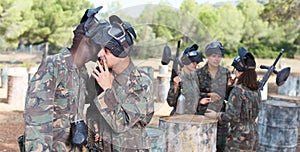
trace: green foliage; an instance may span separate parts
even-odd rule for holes
[[[167,43],[164,39],[157,37],[156,36],[151,27],[152,26],[147,25],[144,25],[140,26],[136,26],[135,29],[139,35],[137,39],[137,42],[135,46],[134,50],[131,54],[133,57],[138,58],[144,59],[149,58],[157,57],[162,55],[162,51],[163,49],[165,44],[167,44]]]
[[[201,10],[198,15],[198,18],[201,22],[207,29],[211,36],[211,37],[216,38],[222,31],[221,27],[220,29],[221,19],[220,21],[221,16],[218,14],[217,9],[210,5],[203,5],[205,6],[201,6],[200,9]]]
[[[289,43],[285,41],[283,42],[282,42],[278,44],[278,48],[283,48],[285,51],[285,56],[288,58],[294,58],[297,51],[297,47],[296,47],[291,43]]]
[[[256,57],[263,58],[273,58],[277,56],[278,52],[283,46],[291,50],[297,50],[299,42],[299,26],[296,25],[300,21],[288,22],[285,25],[274,22],[271,23],[261,18],[261,14],[265,11],[265,6],[255,0],[241,0],[239,4],[235,6],[231,3],[225,3],[221,5],[215,6],[208,4],[200,5],[195,2],[195,0],[184,0],[179,10],[175,10],[167,7],[160,7],[149,6],[149,8],[145,8],[144,12],[136,19],[140,24],[146,23],[151,24],[152,31],[155,39],[159,39],[167,41],[173,40],[173,42],[168,44],[176,49],[176,39],[181,38],[183,41],[181,48],[183,49],[192,43],[196,43],[200,46],[199,51],[203,52],[206,45],[212,41],[217,40],[221,41],[225,48],[225,57],[232,57],[236,56],[237,48],[242,46],[254,53]],[[298,52],[296,51],[286,52],[286,57],[293,57],[293,53]],[[136,45],[147,46],[144,41],[138,41]],[[145,50],[137,50],[140,52],[151,50],[151,52],[155,52],[149,48]],[[152,44],[159,43],[150,40],[148,42]],[[162,50],[160,45],[156,44],[158,49]],[[156,54],[157,53],[152,53],[151,57]],[[141,56],[146,57],[146,55]]]
[[[251,46],[247,48],[255,57],[264,58],[276,58],[280,50],[274,50],[276,51],[272,50],[275,49],[271,46],[265,46],[261,44],[257,44],[255,45],[251,45]]]
[[[3,50],[12,49],[17,47],[19,43],[19,37],[26,31],[34,24],[31,20],[31,16],[30,9],[32,5],[32,0],[25,1],[21,0],[1,0],[0,5],[0,35],[1,33],[0,42],[0,49]]]
[[[25,35],[29,38],[28,41],[36,43],[49,42],[58,46],[65,46],[71,42],[72,32],[74,26],[78,25],[82,15],[83,15],[86,8],[91,8],[91,4],[86,0],[80,1],[58,0],[35,0],[31,9],[35,19],[38,23],[29,30]]]
[[[220,17],[219,20],[219,24],[215,24],[215,27],[218,27],[219,31],[214,35],[216,35],[215,39],[226,43],[223,43],[226,49],[225,53],[228,54],[235,54],[235,50],[239,44],[244,32],[243,25],[244,21],[245,23],[245,18],[240,10],[239,10],[230,3],[226,3],[218,8],[218,13]],[[229,51],[232,50],[234,51]]]
[[[260,42],[258,40],[266,36],[268,31],[268,23],[263,21],[259,16],[260,12],[263,10],[263,6],[260,4],[255,1],[257,0],[242,0],[238,6],[237,5],[238,8],[243,14],[245,18],[245,20],[243,23],[242,22],[244,31],[242,37],[241,42],[246,44],[253,45]]]
[[[300,53],[300,21],[299,0],[269,0],[269,3],[262,4],[254,0],[241,0],[237,5],[227,2],[216,5],[208,4],[199,4],[194,0],[184,0],[179,9],[173,9],[167,1],[163,1],[158,5],[145,5],[141,14],[129,14],[134,8],[129,8],[121,9],[120,0],[113,0],[109,6],[108,11],[101,16],[106,16],[116,13],[124,19],[130,22],[135,28],[138,36],[135,42],[135,51],[132,53],[134,57],[143,58],[161,57],[163,49],[166,44],[172,48],[172,54],[176,49],[178,39],[182,39],[181,50],[196,42],[199,46],[199,52],[203,52],[206,45],[214,40],[218,40],[222,42],[225,48],[225,57],[232,57],[236,56],[238,47],[243,46],[259,58],[273,58],[277,56],[280,49],[286,50],[283,56],[293,58]],[[70,44],[73,36],[72,31],[78,24],[85,10],[93,7],[88,0],[75,1],[67,0],[0,0],[0,7],[0,47],[1,50],[8,50],[16,48],[19,46],[49,42],[50,54],[59,52],[61,47]]]
[[[298,20],[298,22],[300,18],[300,14],[299,7],[300,9],[300,4],[299,0],[269,0],[269,3],[267,3],[261,16],[264,20],[271,22],[276,22],[283,23],[283,25],[286,21],[293,20]]]
[[[184,0],[181,5],[180,10],[183,11],[184,11],[193,15],[197,15],[198,14],[200,10],[199,7],[200,5],[194,0]]]
[[[71,42],[72,32],[74,28],[79,22],[81,17],[84,13],[85,9],[93,7],[88,0],[75,1],[65,0],[2,0],[0,3],[0,34],[5,36],[0,38],[0,50],[17,48],[19,44],[20,45],[38,44],[40,43],[49,42],[54,45],[61,47],[67,45]]]

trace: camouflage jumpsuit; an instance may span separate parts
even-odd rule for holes
[[[190,75],[183,72],[183,73],[180,77],[182,81],[181,83],[181,87],[178,87],[175,94],[175,90],[173,82],[170,83],[170,88],[168,92],[167,101],[169,105],[169,106],[174,107],[174,108],[171,113],[171,115],[175,114],[177,104],[177,100],[180,93],[180,88],[182,92],[181,92],[184,96],[186,100],[185,101],[184,114],[195,114],[197,109],[200,97],[199,94],[199,83],[197,75],[194,71]]]
[[[210,103],[207,105],[200,105],[198,110],[198,114],[204,114],[207,108],[213,110],[217,112],[224,112],[225,110],[226,105],[224,101],[228,93],[227,93],[229,89],[227,84],[230,76],[230,71],[224,67],[220,66],[216,74],[215,78],[212,78],[208,70],[208,63],[207,63],[201,68],[196,70],[199,80],[200,86],[199,84],[200,89],[200,93],[201,99],[208,96],[207,95],[207,94],[213,92],[217,93],[221,98],[220,100]],[[217,151],[224,151],[228,129],[228,124],[222,124],[218,123],[217,128]]]
[[[88,79],[88,75],[86,67],[79,69],[75,65],[70,52],[66,47],[61,53],[48,58],[43,62],[42,62],[37,71],[29,83],[29,87],[28,88],[24,113],[25,129],[25,145],[26,151],[35,151],[39,152],[44,151],[56,151],[60,152],[67,151],[76,151],[80,148],[72,145],[69,139],[70,133],[70,123],[77,119],[82,119],[82,117],[84,102],[88,96],[92,97],[92,95],[87,95],[88,91],[86,89],[86,83]]]
[[[226,112],[221,115],[221,119],[222,119],[220,123],[229,122],[230,124],[230,130],[229,135],[227,139],[225,151],[233,152],[242,150],[247,151],[252,151],[254,147],[257,136],[257,125],[255,121],[257,117],[259,112],[259,108],[261,100],[258,91],[251,91],[246,87],[242,85],[236,85],[232,90],[230,94],[226,109]]]
[[[150,121],[154,113],[154,103],[152,95],[153,89],[152,81],[147,74],[131,62],[129,66],[120,74],[115,76],[112,86],[112,89],[107,89],[97,97],[88,109],[87,114],[87,120],[95,132],[100,135],[99,147],[102,151],[107,152],[116,151],[116,152],[144,150],[149,146],[146,140],[147,135],[145,129],[146,126]]]

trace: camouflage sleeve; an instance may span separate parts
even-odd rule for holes
[[[206,83],[205,77],[206,78],[204,71],[203,73],[202,70],[203,69],[197,69],[196,72],[198,77],[199,85],[198,84],[199,89],[200,101],[203,97],[204,98],[208,97],[208,93],[210,89],[209,88]]]
[[[199,115],[204,115],[205,111],[206,112],[208,105],[208,104],[205,105],[201,104],[200,105],[200,100],[199,103],[197,107],[197,111],[196,114]],[[203,98],[199,99],[201,100]]]
[[[90,76],[87,80],[86,83],[87,93],[85,103],[88,104],[90,103],[95,99],[96,95],[95,79]]]
[[[99,100],[98,105],[96,102],[96,105],[101,114],[113,130],[117,133],[125,132],[132,127],[136,125],[140,125],[140,127],[145,127],[150,121],[154,113],[154,104],[152,95],[153,93],[153,89],[152,82],[148,76],[147,79],[142,78],[134,82],[130,82],[132,83],[127,86],[130,86],[129,93],[121,92],[116,92],[115,89],[105,89],[104,100]]]
[[[28,87],[24,112],[25,132],[25,145],[26,151],[51,151],[52,149],[53,138],[52,136],[53,108],[54,98],[55,92],[55,88],[57,85],[57,69],[54,69],[53,63],[49,58],[47,61],[42,63],[39,67],[37,71],[31,80]]]
[[[234,87],[230,94],[228,102],[227,101],[226,111],[222,116],[222,123],[233,121],[238,121],[240,116],[241,110],[241,102],[242,104],[240,97],[242,92],[241,89],[242,88]]]
[[[170,88],[168,92],[167,98],[167,102],[170,107],[176,107],[177,101],[177,99],[179,95],[179,88],[176,89],[178,90],[175,90],[173,82],[170,82]]]

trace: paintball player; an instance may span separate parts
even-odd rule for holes
[[[227,138],[225,152],[253,151],[255,147],[255,143],[257,136],[257,125],[255,121],[257,117],[259,112],[259,108],[261,101],[260,96],[258,92],[258,87],[257,74],[255,70],[256,66],[256,63],[253,55],[242,47],[238,49],[238,55],[233,61],[232,65],[234,68],[234,72],[236,76],[235,80],[237,80],[234,87],[230,93],[227,105],[225,112],[217,113],[215,112],[205,113],[206,117],[217,118],[219,121],[219,123],[230,123],[230,130],[229,135]]]
[[[230,71],[226,68],[220,65],[224,54],[224,49],[220,41],[215,41],[208,44],[205,48],[205,54],[207,58],[207,63],[202,67],[196,71],[199,79],[200,94],[201,98],[210,97],[212,101],[208,104],[201,104],[198,108],[198,114],[204,114],[207,109],[212,110],[216,112],[225,111],[225,107],[226,105],[224,101],[227,93],[232,82],[230,74]],[[224,151],[225,145],[228,129],[228,124],[222,124],[222,125],[218,123],[217,128],[217,152],[221,152]]]
[[[61,53],[46,58],[40,65],[37,71],[29,83],[24,111],[25,133],[24,143],[25,147],[20,150],[23,151],[35,151],[39,152],[46,151],[55,151],[59,152],[66,151],[80,151],[83,146],[74,145],[70,138],[71,134],[71,125],[83,121],[83,107],[87,97],[94,97],[96,96],[91,94],[96,91],[88,90],[96,87],[87,86],[88,75],[85,63],[97,60],[97,54],[101,49],[100,39],[102,34],[102,30],[109,22],[96,18],[95,14],[103,7],[101,6],[95,9],[87,9],[79,24],[73,32],[74,34],[73,43],[70,48],[64,48]]]
[[[98,85],[102,88],[98,95],[94,100],[87,110],[87,121],[93,124],[88,124],[96,134],[95,137],[95,141],[98,145],[99,151],[114,152],[147,151],[146,132],[145,128],[152,118],[154,112],[153,89],[152,79],[140,68],[134,65],[131,59],[130,53],[133,51],[133,38],[136,38],[136,34],[130,23],[123,21],[116,15],[109,16],[110,27],[106,28],[103,37],[104,41],[104,45],[98,55],[97,67],[93,71],[92,75],[95,79]]]
[[[170,82],[170,88],[168,92],[167,101],[169,105],[169,106],[174,107],[170,115],[181,114],[196,114],[198,105],[199,105],[199,102],[202,104],[206,104],[210,102],[210,98],[203,98],[203,100],[199,101],[200,96],[199,87],[199,83],[197,75],[195,72],[198,64],[203,61],[202,56],[197,52],[198,46],[197,44],[193,44],[193,45],[186,48],[182,53],[180,60],[184,66],[177,76],[172,79],[174,80]],[[182,99],[180,99],[180,94],[184,96],[185,100],[186,101],[177,101]],[[181,104],[180,102],[186,102]],[[183,110],[178,110],[181,109]]]

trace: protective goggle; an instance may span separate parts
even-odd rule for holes
[[[245,64],[243,60],[245,59],[242,60],[240,56],[237,56],[233,61],[232,65],[236,70],[240,71],[244,71],[248,69],[249,70],[254,70],[255,68],[255,66],[249,66],[245,65]]]
[[[242,61],[241,60],[240,56],[236,56],[238,57],[234,58],[234,61],[238,63],[238,62]]]
[[[120,41],[120,43],[123,43],[126,39],[125,35],[126,37],[126,34],[124,28],[123,29],[122,25],[115,23],[116,24],[112,24],[108,31],[108,34],[116,40]]]
[[[90,28],[100,23],[99,22],[99,21],[97,17],[95,16],[94,16],[90,18],[84,23],[84,32],[86,33],[90,33],[90,32],[92,28]]]
[[[108,24],[106,20],[99,18],[95,16],[91,18],[86,22],[85,21],[84,27],[84,31],[86,36],[91,37],[92,37],[97,33],[100,31],[98,30],[102,31],[100,29],[104,27]]]
[[[232,65],[234,68],[234,70],[242,71],[246,70],[244,68],[244,65],[242,64],[240,56],[236,56],[238,57],[234,58]],[[231,72],[234,73],[234,71]]]
[[[94,9],[87,9],[80,22],[80,24],[83,24],[83,31],[76,31],[79,32],[81,34],[83,34],[88,37],[91,38],[96,35],[99,31],[100,28],[104,26],[104,25],[108,22],[103,19],[99,18],[95,15],[102,9],[102,6],[100,6]]]
[[[190,51],[192,52],[188,52],[187,55],[189,57],[193,57],[198,55],[198,52],[196,51]]]
[[[214,42],[209,44],[206,48],[206,50],[211,49],[220,48],[218,49],[224,50],[224,49],[221,42],[217,41]]]

